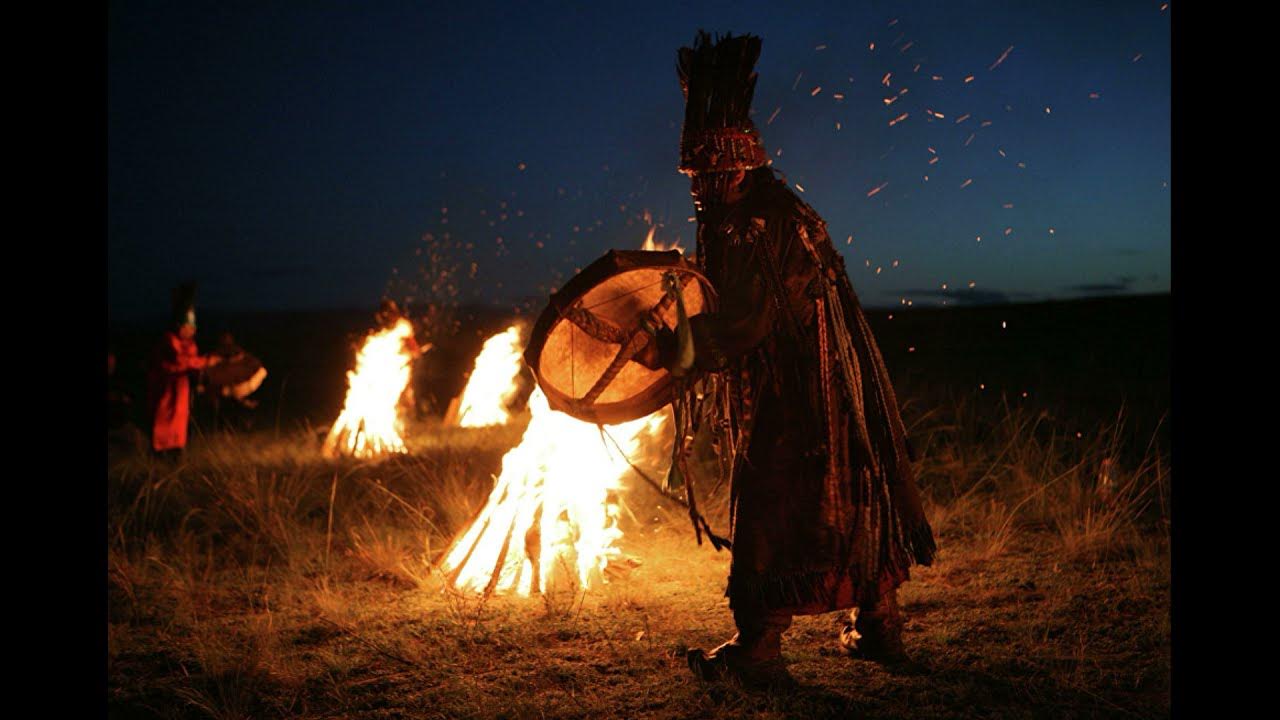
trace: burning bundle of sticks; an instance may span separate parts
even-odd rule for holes
[[[412,341],[413,329],[409,319],[401,318],[391,326],[369,335],[357,354],[355,368],[347,373],[348,389],[342,412],[334,423],[323,445],[324,454],[331,457],[345,455],[360,458],[371,458],[387,453],[404,453],[406,449],[403,439],[403,421],[399,413],[399,400],[408,383],[415,350]]]

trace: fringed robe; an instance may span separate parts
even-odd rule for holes
[[[908,579],[911,564],[931,564],[935,541],[922,509],[897,402],[884,363],[838,253],[831,244],[823,219],[777,179],[758,184],[719,219],[698,226],[698,259],[720,296],[719,312],[691,317],[698,367],[718,373],[728,398],[717,425],[744,430],[745,456],[734,463],[731,490],[732,560],[727,592],[732,607],[751,607],[811,614],[870,604],[881,594]]]

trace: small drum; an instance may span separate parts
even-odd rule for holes
[[[257,390],[267,375],[265,368],[259,359],[247,353],[243,353],[235,360],[225,360],[205,370],[205,384],[211,391],[219,396],[242,400]]]

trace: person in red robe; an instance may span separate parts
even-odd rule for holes
[[[195,341],[196,321],[194,306],[194,285],[184,285],[174,291],[174,316],[172,328],[166,332],[154,350],[148,374],[148,397],[152,421],[151,434],[152,450],[160,454],[177,453],[186,447],[191,398],[190,376],[193,372],[218,363],[220,359],[217,355],[200,355]]]

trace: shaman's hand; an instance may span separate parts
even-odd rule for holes
[[[651,370],[669,369],[675,363],[677,351],[677,344],[676,333],[663,325],[650,340],[632,359]]]

